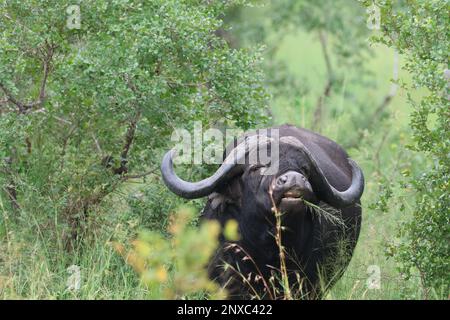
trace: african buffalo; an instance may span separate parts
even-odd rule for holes
[[[240,237],[239,241],[230,241],[221,236],[220,245],[208,268],[210,277],[227,289],[230,298],[256,298],[273,299],[286,298],[287,294],[295,298],[318,299],[338,280],[349,263],[360,232],[361,216],[360,198],[364,188],[364,179],[362,171],[340,146],[331,140],[316,133],[290,125],[271,128],[268,132],[278,132],[278,149],[277,170],[275,174],[263,174],[271,164],[252,163],[238,160],[249,156],[250,151],[263,145],[272,146],[274,142],[273,134],[262,135],[257,131],[247,134],[227,148],[224,162],[212,176],[198,182],[187,182],[179,178],[174,171],[171,150],[164,156],[161,167],[163,180],[169,189],[179,196],[190,199],[208,196],[208,200],[202,214],[202,219],[216,219],[224,226],[229,219],[237,220]],[[279,245],[276,240],[277,235],[281,235],[281,242],[289,288],[280,279],[281,263]],[[277,228],[276,212],[280,220],[281,228]],[[246,148],[241,149],[245,142]]]

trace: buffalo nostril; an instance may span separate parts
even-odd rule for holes
[[[287,182],[288,178],[286,175],[282,175],[284,176],[279,177],[277,183],[279,185],[285,184]]]

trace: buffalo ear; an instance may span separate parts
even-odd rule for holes
[[[208,200],[210,201],[210,205],[212,210],[216,211],[219,207],[220,210],[222,206],[226,201],[226,200],[225,196],[217,192],[214,192],[208,196]]]
[[[211,193],[208,197],[209,202],[211,207],[214,211],[223,212],[229,204],[239,205],[241,200],[241,188],[238,179],[233,179],[230,183],[217,190],[216,192]]]

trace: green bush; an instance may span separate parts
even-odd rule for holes
[[[400,263],[402,272],[409,278],[412,269],[418,270],[424,290],[424,298],[430,297],[430,290],[434,289],[434,295],[447,299],[450,286],[450,216],[449,212],[450,202],[449,188],[450,168],[449,156],[450,152],[450,133],[448,57],[450,50],[449,36],[450,24],[448,17],[450,1],[387,1],[380,2],[382,35],[374,39],[393,47],[406,57],[405,69],[412,75],[412,85],[404,87],[408,93],[408,100],[413,109],[410,122],[413,132],[414,144],[410,146],[412,150],[423,153],[428,159],[428,164],[421,174],[411,176],[409,183],[416,193],[414,212],[410,221],[401,225],[399,235],[402,241],[390,247],[390,254],[395,256]],[[417,96],[414,91],[421,88],[427,89],[423,95]],[[367,5],[371,5],[371,1],[362,1]]]
[[[381,10],[381,31],[368,30],[366,8],[356,1],[340,0],[251,1],[256,7],[240,6],[245,1],[125,0],[80,1],[81,29],[67,27],[72,13],[64,1],[10,0],[0,2],[0,298],[82,298],[86,299],[203,298],[218,291],[206,279],[203,266],[214,243],[203,248],[207,227],[199,228],[197,216],[191,214],[177,236],[169,228],[173,219],[182,218],[176,208],[185,201],[172,194],[157,177],[161,156],[170,145],[170,135],[176,127],[191,129],[194,121],[201,121],[204,129],[211,127],[256,128],[271,115],[273,124],[289,123],[317,130],[340,143],[363,168],[367,184],[362,200],[363,218],[360,238],[348,269],[326,297],[336,299],[386,299],[447,298],[449,281],[448,110],[448,1],[359,1],[366,5],[376,4]],[[181,174],[190,181],[207,175],[217,167],[211,166],[183,166]],[[77,292],[67,289],[68,266],[75,265],[81,269],[81,287]],[[127,258],[128,253],[138,253],[148,266],[136,277],[133,263],[117,254],[119,250]],[[372,265],[380,267],[380,289],[369,289],[367,283]],[[398,66],[400,79],[397,94],[389,82]],[[377,33],[377,41],[388,45],[370,44],[366,37]],[[206,200],[189,201],[199,211]],[[386,259],[385,244],[389,244],[387,252],[397,259]],[[158,257],[146,254],[148,246]],[[397,50],[399,59],[392,59]],[[184,242],[178,247],[177,238]]]
[[[197,1],[159,0],[149,1],[107,0],[79,2],[80,28],[69,26],[74,12],[65,1],[10,0],[0,2],[0,288],[1,296],[38,298],[47,297],[70,297],[70,293],[64,291],[67,265],[78,264],[87,278],[79,293],[72,297],[141,297],[129,270],[121,264],[108,244],[110,240],[123,241],[135,236],[141,227],[165,231],[170,212],[180,202],[157,181],[161,156],[170,145],[170,136],[175,128],[191,128],[194,121],[200,121],[205,128],[218,124],[246,129],[266,120],[267,96],[259,51],[232,49],[215,32],[221,27],[223,14],[234,1]],[[143,193],[143,199],[134,198],[136,184],[143,181],[150,185]]]
[[[220,226],[217,221],[209,221],[204,223],[199,227],[193,227],[189,225],[195,217],[195,210],[186,207],[178,210],[169,225],[168,231],[170,235],[169,240],[156,231],[143,232],[138,239],[134,241],[132,249],[126,250],[125,246],[119,243],[115,243],[115,248],[134,269],[140,276],[142,282],[148,289],[149,297],[155,299],[179,299],[208,297],[214,299],[226,298],[226,292],[215,283],[209,279],[206,266],[217,248]],[[235,225],[235,234],[237,231],[237,225]]]
[[[193,121],[202,121],[206,127],[223,120],[230,126],[249,128],[264,120],[266,98],[258,53],[229,48],[224,40],[214,34],[222,24],[221,15],[231,3],[196,1],[116,1],[84,1],[80,4],[81,20],[80,29],[71,29],[66,25],[71,13],[66,12],[67,4],[60,1],[9,1],[0,3],[0,175],[1,195],[12,211],[11,217],[28,220],[32,214],[40,224],[52,223],[56,218],[68,245],[81,238],[90,220],[99,215],[94,212],[110,193],[123,190],[123,183],[157,173],[162,152],[168,145],[173,130],[178,127],[190,127]]]

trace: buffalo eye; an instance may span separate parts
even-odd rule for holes
[[[308,167],[304,166],[305,167],[302,167],[299,171],[304,177],[305,180],[308,180],[309,174],[309,172]]]
[[[251,166],[250,165],[249,172],[252,173],[258,171],[260,169],[265,167],[264,165],[260,164],[256,164]]]

